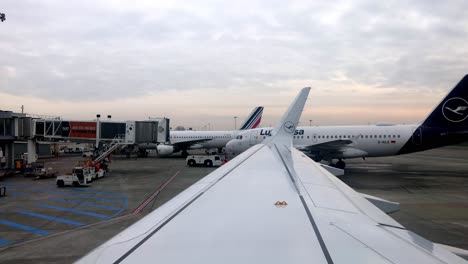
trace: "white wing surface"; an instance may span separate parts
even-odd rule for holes
[[[309,90],[304,88],[283,118],[274,137],[262,144],[256,145],[201,180],[144,218],[81,259],[80,263],[270,263],[466,263],[461,258],[408,231],[357,193],[292,146],[291,122],[296,127]]]

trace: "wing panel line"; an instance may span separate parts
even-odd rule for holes
[[[302,195],[299,194],[302,204],[306,212],[311,223],[320,245],[328,264],[332,264],[334,263],[327,248],[319,230],[311,213],[308,207],[307,206],[305,201]]]
[[[155,234],[160,230],[168,223],[195,201],[220,181],[231,172],[242,164],[250,157],[256,153],[266,145],[261,146],[251,154],[246,157],[236,165],[219,178],[196,196],[191,200],[179,209],[155,229],[124,254],[118,259],[113,264],[119,264],[124,260]]]
[[[290,178],[294,184],[295,187],[297,191],[298,195],[305,210],[315,233],[323,253],[326,259],[328,264],[334,264],[334,263],[327,248],[315,221],[305,201],[303,196],[300,192],[292,172],[289,168],[283,157],[280,152],[276,144],[273,144],[283,164],[287,171]]]
[[[444,263],[448,264],[448,262],[436,255],[431,253],[430,251],[419,244],[420,243],[415,242],[411,242],[407,239],[406,239],[397,233],[391,231],[384,226],[382,229],[387,233],[394,237],[395,237],[400,240],[407,244],[408,246],[412,247],[426,255],[435,258],[441,262]],[[399,229],[401,228],[396,228],[392,226],[386,225],[386,227],[391,228]],[[413,233],[412,232],[404,229],[400,229],[406,231]],[[413,234],[419,237],[420,236],[414,233]]]
[[[401,229],[407,229],[405,228],[383,223],[373,218],[375,217],[371,216],[364,211],[357,203],[346,194],[340,185],[341,184],[342,184],[350,188],[351,188],[339,180],[338,181],[340,182],[337,182],[333,181],[337,178],[328,178],[328,179],[332,185],[333,184],[336,187],[335,190],[338,190],[343,196],[346,199],[360,212],[364,215],[368,217],[374,221],[378,224]]]
[[[164,221],[161,225],[154,230],[139,242],[123,255],[113,263],[116,264],[120,263],[150,238],[161,229],[181,212],[200,197],[205,192],[201,192],[194,198],[189,202],[186,204],[170,217]]]
[[[386,257],[378,251],[376,250],[372,247],[367,244],[359,239],[340,227],[336,225],[333,226],[340,230],[344,233],[351,237],[357,241],[365,247],[369,249],[378,255],[386,260],[391,263],[396,263],[390,260],[390,259]]]

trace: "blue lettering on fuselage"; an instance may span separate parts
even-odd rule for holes
[[[271,136],[271,131],[273,130],[267,130],[261,129],[260,132],[260,136]],[[294,135],[304,135],[305,131],[301,129],[299,130],[295,130]]]
[[[304,135],[304,130],[300,129],[302,130],[295,130],[294,135]]]
[[[262,136],[271,136],[271,131],[273,130],[267,130],[261,129],[260,134]]]

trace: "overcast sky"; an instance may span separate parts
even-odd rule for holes
[[[429,0],[413,1],[274,1],[90,1],[43,1],[1,0],[0,13],[5,13],[7,20],[0,24],[0,109],[18,111],[23,104],[27,113],[55,115],[73,119],[92,119],[96,113],[109,114],[119,120],[164,116],[171,118],[172,125],[183,125],[197,129],[209,123],[213,129],[229,129],[233,127],[233,116],[239,116],[238,124],[256,105],[265,105],[263,126],[274,124],[299,90],[307,85],[313,87],[300,124],[308,125],[311,118],[316,125],[346,125],[375,123],[381,121],[400,123],[419,123],[468,71],[468,0],[436,1]]]

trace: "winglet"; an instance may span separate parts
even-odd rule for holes
[[[288,140],[292,143],[292,138],[299,121],[309,93],[311,88],[307,87],[301,90],[292,103],[289,107],[287,111],[280,120],[275,127],[272,132],[272,137],[270,138],[270,142]]]

